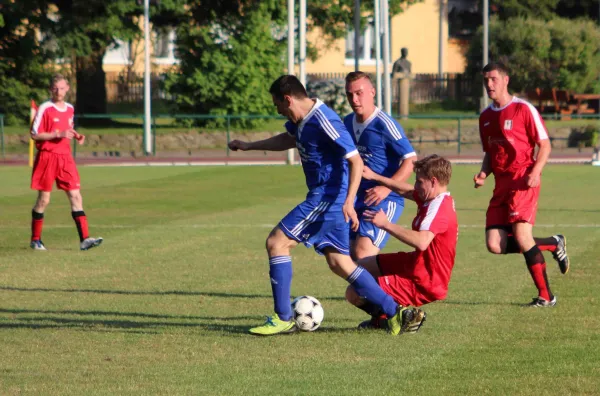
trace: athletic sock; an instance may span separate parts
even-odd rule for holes
[[[269,272],[274,302],[274,309],[280,319],[284,321],[289,321],[292,317],[292,311],[290,299],[291,284],[293,271],[292,270],[292,261],[290,256],[274,256],[269,259]]]
[[[521,250],[514,236],[510,235],[507,238],[507,242],[506,249],[504,253],[505,254],[521,253]]]
[[[551,292],[546,272],[546,264],[541,250],[536,245],[527,252],[523,253],[527,266],[535,285],[538,290],[539,297],[540,297],[548,301],[552,300],[553,296]]]
[[[72,216],[76,224],[77,229],[80,239],[80,243],[84,240],[89,237],[88,228],[87,218],[84,212],[85,211],[73,211]]]
[[[364,303],[356,307],[362,310],[366,313],[373,317],[379,317],[382,315],[384,315],[382,309],[377,305],[373,303],[368,301],[364,301]]]
[[[390,317],[395,316],[398,305],[393,299],[393,298],[384,292],[377,283],[373,276],[364,269],[365,268],[358,266],[347,279],[359,296],[365,299],[376,306],[381,308],[381,311]]]
[[[547,251],[554,252],[556,249],[558,245],[558,241],[556,238],[552,237],[549,237],[545,238],[534,238],[536,243],[536,244],[541,251]]]
[[[44,213],[39,213],[33,210],[32,211],[31,232],[32,232],[31,237],[31,241],[41,240],[41,236],[43,225],[44,217]]]

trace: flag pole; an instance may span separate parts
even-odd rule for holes
[[[33,167],[34,157],[34,141],[30,136],[29,145],[29,167],[31,168]],[[33,126],[33,122],[35,118],[35,116],[37,112],[37,106],[34,100],[31,100],[30,111],[30,128]],[[31,128],[30,131],[31,133]]]

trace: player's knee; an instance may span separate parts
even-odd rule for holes
[[[36,203],[36,208],[41,209],[45,209],[48,205],[50,202],[50,197],[48,196],[42,196],[44,197],[39,197]]]
[[[277,234],[272,234],[266,239],[265,246],[267,251],[271,256],[279,253],[284,250],[288,250],[289,248],[287,240],[278,237]]]
[[[489,252],[493,254],[501,254],[503,253],[501,244],[497,241],[488,241],[490,240],[486,241],[486,245]]]

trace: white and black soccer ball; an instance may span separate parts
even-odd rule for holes
[[[301,296],[296,298],[292,302],[292,306],[294,319],[299,329],[303,331],[314,331],[320,326],[324,318],[324,311],[321,304],[315,297],[309,296]]]

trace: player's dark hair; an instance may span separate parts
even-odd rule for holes
[[[309,97],[304,86],[296,76],[290,75],[282,75],[277,79],[273,82],[269,90],[270,94],[277,99],[281,101],[284,99],[284,96],[291,96],[295,98],[301,99]]]
[[[56,83],[63,80],[68,84],[68,79],[63,75],[59,73],[57,73],[51,76],[49,83],[49,87],[52,88],[54,85]]]
[[[452,173],[452,167],[450,162],[445,158],[435,154],[433,154],[414,162],[414,172],[423,174],[425,178],[430,180],[434,177],[438,180],[440,184],[445,186],[449,184]]]
[[[485,73],[493,71],[497,71],[502,74],[507,76],[509,75],[509,71],[507,67],[507,66],[502,63],[498,62],[490,62],[492,63],[488,63],[482,70],[482,73]]]
[[[365,78],[374,86],[373,82],[369,74],[366,73],[361,71],[356,71],[348,73],[345,79],[346,84],[360,79]]]

